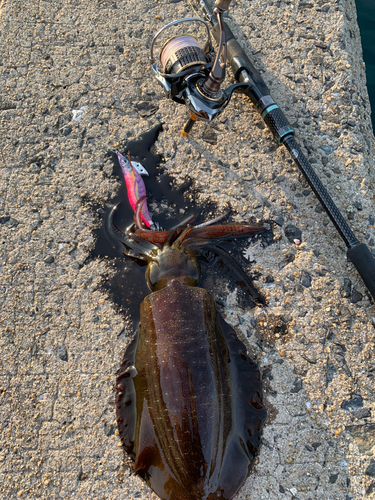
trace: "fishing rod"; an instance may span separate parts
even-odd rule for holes
[[[354,265],[375,300],[375,261],[368,247],[358,240],[295,140],[293,127],[289,124],[283,113],[271,96],[268,88],[261,75],[237,41],[234,35],[223,19],[223,14],[228,10],[231,0],[216,0],[214,9],[206,0],[189,0],[195,10],[201,11],[205,19],[195,18],[185,18],[168,24],[156,33],[151,45],[151,67],[157,80],[164,87],[167,97],[180,104],[185,104],[190,112],[190,117],[181,133],[187,137],[197,119],[208,123],[219,116],[229,103],[234,91],[240,91],[249,97],[279,145],[284,145],[305,178],[339,233],[347,248],[347,256]],[[160,50],[161,71],[155,61],[154,52],[156,40],[170,29],[187,22],[204,24],[208,36],[202,47],[195,36],[186,34],[174,36],[166,41]],[[229,63],[237,83],[224,90],[220,87],[224,81],[227,61]],[[211,32],[218,45],[216,56],[211,39]]]

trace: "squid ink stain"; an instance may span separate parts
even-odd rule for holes
[[[139,307],[144,297],[150,293],[145,280],[145,264],[123,256],[124,248],[120,240],[114,239],[106,228],[109,215],[113,206],[118,205],[113,221],[123,233],[134,221],[134,212],[128,200],[126,184],[115,152],[110,152],[114,167],[113,175],[119,179],[121,184],[117,193],[103,213],[103,224],[94,232],[96,239],[95,246],[91,253],[92,258],[104,258],[109,259],[113,267],[110,277],[105,277],[101,285],[109,294],[113,302],[131,319],[134,329],[138,329],[140,312]],[[164,230],[168,230],[185,220],[190,216],[196,216],[195,224],[199,224],[220,215],[217,211],[217,205],[212,202],[198,204],[195,200],[197,192],[194,188],[193,181],[188,179],[181,185],[176,188],[174,178],[163,170],[161,157],[150,151],[162,129],[160,124],[140,136],[138,140],[128,141],[119,151],[126,157],[128,150],[132,161],[141,163],[149,175],[143,178],[147,193],[147,204],[154,223]],[[230,291],[236,287],[236,282],[230,270],[207,250],[198,255],[202,272],[201,286],[211,293],[218,304],[223,303],[221,290],[228,284]],[[243,254],[250,241],[263,240],[270,244],[272,237],[272,231],[267,231],[250,237],[220,242],[220,247],[230,254],[245,270],[249,266]],[[250,307],[256,305],[244,291],[238,290],[239,306]]]

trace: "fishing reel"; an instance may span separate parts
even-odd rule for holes
[[[169,23],[156,33],[151,45],[151,66],[156,78],[165,90],[167,97],[180,104],[185,104],[190,112],[190,117],[181,134],[187,136],[196,120],[201,120],[205,122],[210,122],[223,111],[229,102],[234,91],[247,85],[246,83],[237,83],[224,90],[220,89],[225,77],[227,54],[227,44],[225,28],[222,17],[224,12],[229,5],[230,1],[224,0],[217,0],[213,13],[217,19],[217,24],[220,34],[219,46],[216,55],[212,44],[209,24],[201,18],[185,18]],[[207,38],[203,44],[198,41],[197,37],[192,34],[184,33],[168,38],[159,51],[161,70],[155,61],[154,50],[157,39],[165,32],[173,27],[188,23],[202,23],[205,27]]]

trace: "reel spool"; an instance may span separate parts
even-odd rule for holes
[[[160,75],[168,79],[169,75],[176,77],[185,75],[186,70],[193,68],[207,65],[212,59],[211,54],[213,51],[209,26],[205,21],[199,18],[185,18],[169,23],[157,32],[153,39],[150,50],[150,54],[151,66],[156,75]],[[194,34],[186,33],[170,37],[162,46],[159,53],[159,58],[161,66],[161,72],[155,62],[154,49],[157,40],[165,31],[184,23],[201,23],[206,27],[207,39],[202,46]]]
[[[184,34],[179,36],[173,37],[166,42],[162,48],[159,56],[162,67],[165,74],[177,74],[184,71],[189,68],[205,65],[209,62],[207,57],[196,38],[192,35],[188,34]]]

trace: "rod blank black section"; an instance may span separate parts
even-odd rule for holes
[[[357,239],[346,221],[333,201],[331,197],[305,156],[292,135],[287,135],[283,141],[283,143],[291,155],[294,161],[303,174],[328,215],[343,239],[348,248],[353,247],[359,243]]]
[[[350,260],[353,264],[362,278],[373,298],[375,299],[375,260],[373,256],[367,246],[363,243],[359,243],[347,250],[347,255]]]

